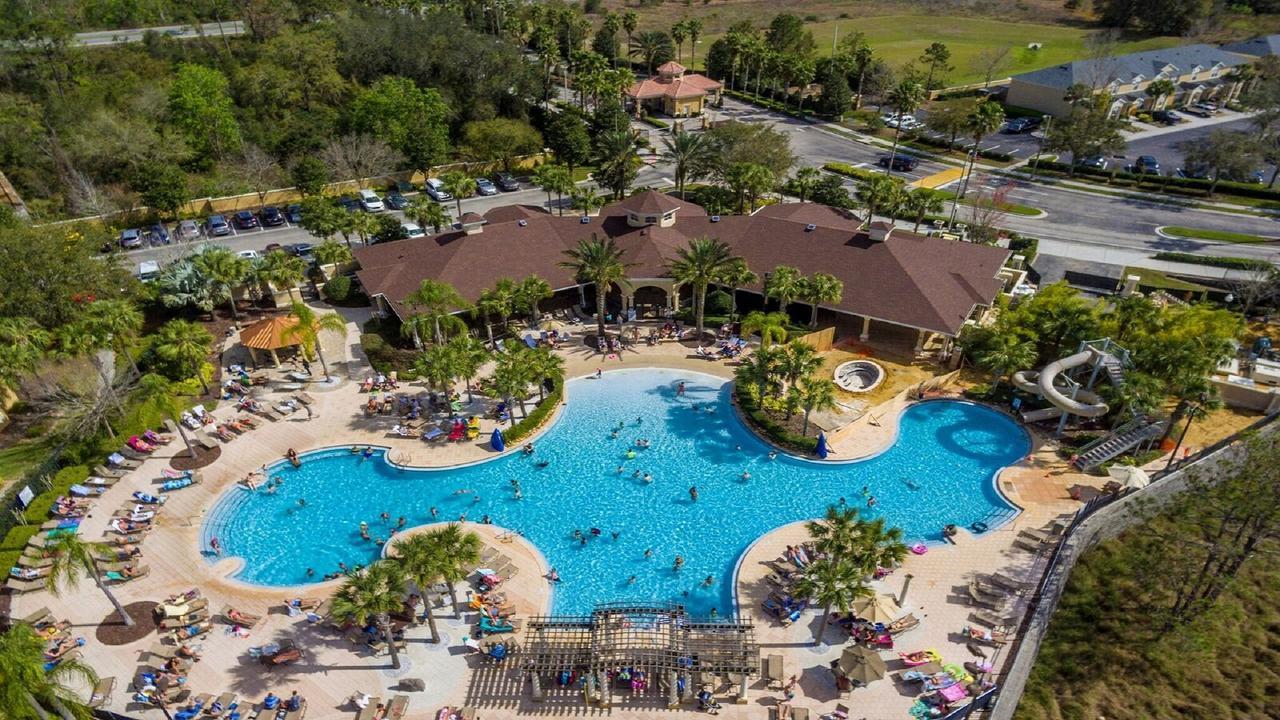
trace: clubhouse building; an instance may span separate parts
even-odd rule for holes
[[[842,280],[844,287],[840,302],[820,306],[820,321],[835,325],[842,335],[921,349],[931,336],[953,339],[967,322],[979,320],[1001,292],[1011,287],[1014,272],[1004,267],[1010,253],[1005,249],[918,235],[879,221],[866,226],[851,212],[813,203],[786,203],[767,206],[748,216],[709,216],[702,207],[665,193],[645,191],[603,208],[598,217],[558,216],[532,205],[499,206],[482,215],[467,212],[450,232],[358,248],[354,251],[359,281],[382,315],[404,318],[412,313],[403,301],[427,279],[448,282],[471,302],[503,276],[518,279],[535,273],[557,290],[547,307],[595,306],[596,289],[578,282],[571,270],[562,267],[567,251],[592,235],[613,238],[624,253],[628,276],[604,292],[605,312],[641,318],[662,318],[689,302],[690,291],[669,277],[666,267],[680,249],[697,237],[716,237],[729,245],[763,280],[777,265],[793,266],[806,275],[824,271]],[[762,283],[738,289],[754,294],[740,301],[741,308],[761,307]]]

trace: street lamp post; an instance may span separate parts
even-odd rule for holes
[[[1038,163],[1044,148],[1044,143],[1052,123],[1053,116],[1045,114],[1042,118],[1043,123],[1038,145],[1038,149],[1032,164],[1033,167],[1032,172],[1033,176],[1037,176],[1038,172]]]

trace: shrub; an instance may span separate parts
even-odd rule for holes
[[[549,417],[562,400],[563,396],[563,378],[556,380],[556,389],[550,393],[525,417],[503,431],[505,441],[509,444],[514,444],[536,431]]]
[[[818,439],[791,432],[767,416],[752,393],[735,384],[734,396],[738,406],[754,427],[775,444],[806,454],[815,453]]]
[[[641,119],[641,121],[651,126],[661,129],[669,129],[669,124],[662,120],[645,115]]]
[[[349,277],[339,274],[324,284],[323,291],[326,298],[338,302],[343,302],[349,298],[351,291],[351,281]]]
[[[1273,267],[1268,261],[1236,257],[1209,256],[1180,252],[1160,252],[1153,256],[1156,260],[1178,262],[1230,269],[1249,270],[1268,270]]]
[[[720,290],[708,293],[704,310],[704,317],[715,316],[723,316],[728,315],[732,304],[732,300],[727,292]]]
[[[1010,237],[1009,248],[1012,253],[1024,256],[1027,266],[1031,265],[1036,258],[1038,247],[1038,240],[1035,238],[1024,236],[1017,233],[1010,233]]]
[[[1159,186],[1162,190],[1171,192],[1184,191],[1180,194],[1193,194],[1206,195],[1213,181],[1207,179],[1187,178],[1139,174],[1116,170],[1112,171],[1081,167],[1077,167],[1074,174],[1079,177],[1099,179],[1118,185],[1136,185],[1140,184]],[[1217,184],[1216,193],[1265,200],[1280,201],[1280,189],[1268,188],[1261,184],[1222,181]],[[1070,166],[1064,162],[1041,160],[1038,164],[1039,170],[1066,174],[1070,172]]]
[[[824,170],[856,179],[869,177],[874,174],[868,171],[854,166],[850,164],[838,162],[829,162],[823,165]]]

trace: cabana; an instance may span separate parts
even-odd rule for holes
[[[241,344],[248,348],[256,361],[255,351],[260,350],[268,351],[275,367],[279,369],[280,363],[277,351],[281,349],[300,345],[302,341],[295,329],[298,324],[298,319],[290,316],[279,316],[261,320],[243,328],[240,334]]]

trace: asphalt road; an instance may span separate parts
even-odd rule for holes
[[[246,31],[241,21],[226,21],[221,23],[206,23],[198,28],[189,25],[161,26],[147,28],[123,29],[77,33],[74,37],[76,43],[83,46],[109,46],[141,41],[148,31],[153,31],[174,39],[186,39],[204,36],[239,35]]]

